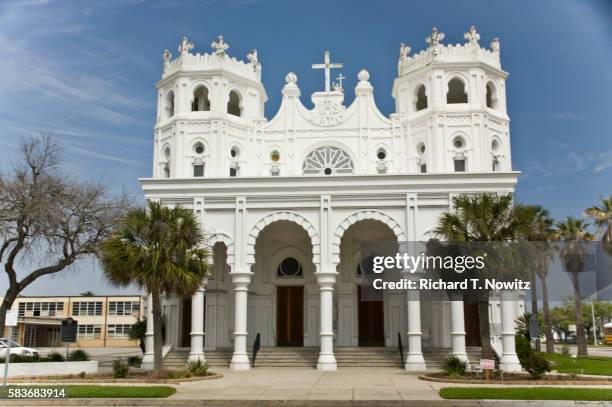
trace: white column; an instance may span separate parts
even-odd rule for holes
[[[410,371],[422,371],[426,370],[426,364],[423,356],[421,344],[422,335],[421,328],[420,303],[420,294],[418,290],[408,290],[407,295],[408,301],[408,305],[407,309],[408,313],[408,330],[407,334],[408,338],[408,351],[405,362],[405,370]]]
[[[248,287],[251,281],[252,272],[244,270],[237,270],[230,273],[234,287],[235,302],[234,319],[235,323],[234,332],[234,350],[230,365],[230,370],[249,370],[251,367],[247,352],[247,321],[248,299]]]
[[[150,292],[147,296],[146,323],[145,344],[145,352],[141,365],[143,369],[148,370],[152,370],[154,363],[154,336],[153,319],[152,310],[153,306]]]
[[[337,273],[334,271],[321,271],[315,273],[320,289],[320,353],[317,365],[317,370],[332,371],[337,370],[336,360],[333,351],[333,292]]]
[[[516,372],[521,371],[521,365],[516,353],[515,338],[515,317],[513,308],[515,304],[515,296],[513,291],[506,290],[502,290],[500,294],[501,321],[502,327],[502,354],[500,362],[500,369],[505,372]]]
[[[451,299],[451,327],[452,349],[452,355],[468,363],[469,367],[469,360],[466,351],[466,336],[464,316],[464,304],[463,300],[457,300]]]
[[[188,361],[191,362],[200,361],[205,362],[204,350],[204,312],[205,288],[208,282],[209,281],[205,278],[197,291],[193,294],[191,302],[191,333],[190,331],[191,338],[190,351]]]

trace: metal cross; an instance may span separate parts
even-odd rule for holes
[[[324,64],[313,64],[312,67],[314,69],[325,69],[325,92],[330,92],[331,88],[330,79],[330,70],[333,68],[342,68],[344,64],[340,63],[330,63],[330,52],[325,50],[324,57]]]
[[[343,89],[343,80],[347,78],[341,74],[343,73],[340,73],[340,74],[336,79],[338,82],[340,88]]]

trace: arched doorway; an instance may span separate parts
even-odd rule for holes
[[[302,226],[289,220],[277,220],[265,226],[257,236],[255,246],[255,262],[251,269],[254,273],[251,288],[252,294],[249,298],[249,315],[253,316],[249,323],[249,336],[260,334],[261,346],[304,346],[306,337],[312,339],[313,327],[309,330],[308,322],[316,313],[312,305],[313,296],[318,295],[313,274],[314,268],[312,261],[312,246],[310,236]]]
[[[338,320],[338,328],[339,346],[391,346],[395,333],[402,330],[402,317],[404,305],[401,294],[397,295],[386,293],[372,288],[372,281],[381,275],[374,275],[372,269],[374,256],[394,255],[398,249],[398,240],[393,230],[381,220],[365,218],[354,222],[345,230],[340,241],[340,263],[338,267],[341,285],[352,284],[350,322],[346,310],[347,299],[343,287],[339,287],[338,301],[340,305]]]

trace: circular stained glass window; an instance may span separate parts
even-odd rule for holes
[[[300,263],[296,259],[292,257],[288,257],[281,262],[277,268],[277,276],[282,277],[299,277],[303,275],[302,267]]]

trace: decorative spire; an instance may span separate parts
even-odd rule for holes
[[[247,59],[255,69],[259,62],[258,59],[258,54],[256,49],[253,49],[246,55]]]
[[[172,56],[171,52],[170,51],[166,49],[163,53],[163,69],[165,72],[166,67],[170,64]]]
[[[434,48],[440,45],[441,41],[444,39],[445,35],[444,33],[437,31],[439,30],[435,27],[432,28],[432,33],[428,36],[427,36],[425,40],[427,44],[433,48]]]
[[[224,56],[226,52],[226,50],[230,48],[229,44],[224,41],[224,39],[223,35],[219,35],[216,41],[211,42],[211,46],[214,50],[214,54],[218,55],[219,56]]]
[[[402,63],[408,59],[408,56],[412,48],[405,43],[401,41],[400,46],[398,62],[398,75],[401,75]]]
[[[403,61],[407,59],[410,52],[411,51],[411,47],[407,44],[403,42],[400,43],[399,60],[402,61]]]
[[[499,53],[500,51],[500,42],[498,36],[491,41],[490,46],[491,50],[495,53]]]
[[[178,45],[178,50],[181,54],[182,55],[187,55],[192,48],[193,50],[194,44],[190,42],[189,42],[188,38],[184,36],[179,46]]]
[[[286,76],[285,78],[286,84],[290,85],[293,84],[293,85],[297,83],[297,79],[298,79],[296,74],[292,72],[289,72]]]
[[[479,45],[480,35],[477,31],[475,25],[473,25],[469,28],[469,32],[464,33],[464,38],[471,46],[475,46],[475,47]]]

